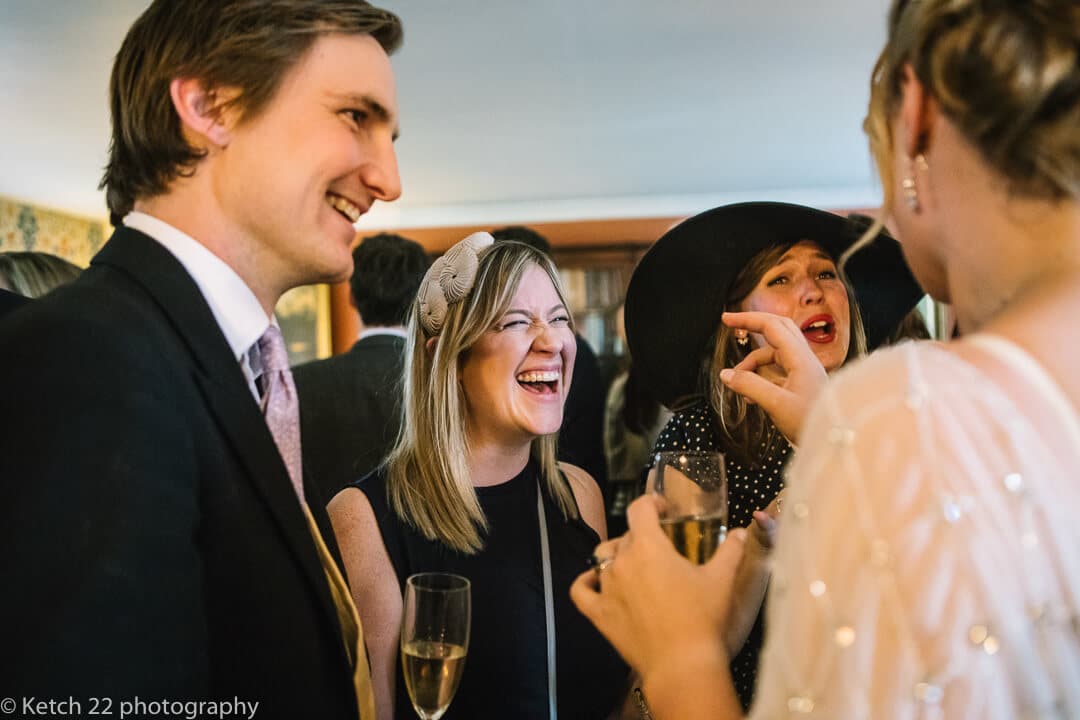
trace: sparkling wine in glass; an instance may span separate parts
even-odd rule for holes
[[[702,564],[710,559],[726,536],[728,519],[726,478],[723,456],[720,452],[661,452],[656,455],[655,471],[651,478],[652,490],[663,498],[661,520],[662,528],[672,541],[677,551],[693,563]]]
[[[459,684],[464,667],[470,635],[471,607],[470,581],[463,577],[446,573],[420,573],[407,578],[404,600],[400,644],[404,676],[408,693],[417,715],[424,720],[438,720],[447,710]]]

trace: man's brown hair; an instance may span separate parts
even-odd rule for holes
[[[370,34],[389,55],[402,44],[403,30],[398,16],[359,0],[155,0],[129,30],[114,63],[110,84],[112,131],[108,164],[99,187],[105,189],[112,223],[117,226],[138,199],[162,194],[177,176],[190,176],[205,152],[192,147],[183,137],[180,120],[170,98],[170,82],[178,77],[199,78],[211,92],[215,88],[237,88],[241,94],[214,109],[220,112],[227,104],[237,109],[244,121],[255,117],[271,101],[286,74],[306,53],[321,34]]]

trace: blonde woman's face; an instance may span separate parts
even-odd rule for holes
[[[508,309],[468,352],[459,372],[465,398],[470,443],[485,442],[507,447],[526,445],[536,437],[557,432],[561,426],[564,400],[571,381],[576,350],[576,340],[570,327],[569,315],[547,273],[533,265],[525,273]]]
[[[800,242],[787,251],[761,278],[756,286],[741,304],[740,310],[766,312],[791,318],[802,331],[809,345],[826,370],[831,371],[841,366],[847,356],[850,339],[850,308],[846,288],[841,280],[834,261],[816,243]],[[765,341],[755,334],[754,343],[759,346]]]

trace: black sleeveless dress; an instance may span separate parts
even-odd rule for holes
[[[547,642],[537,502],[539,468],[532,459],[519,475],[500,485],[475,489],[490,527],[482,550],[474,555],[463,555],[436,541],[429,541],[401,520],[388,505],[384,475],[380,469],[353,485],[365,493],[371,504],[402,591],[409,574],[439,570],[468,577],[472,586],[472,621],[470,642],[462,681],[443,720],[501,719],[542,720],[548,719],[547,680]],[[574,607],[568,596],[570,583],[581,573],[600,538],[582,519],[567,521],[545,491],[544,504],[549,538],[555,611],[558,713],[560,720],[604,718],[613,710],[625,692],[629,671],[612,647]],[[415,720],[399,661],[396,670],[395,717],[401,720]]]

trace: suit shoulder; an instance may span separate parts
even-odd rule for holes
[[[43,378],[61,376],[68,373],[102,382],[117,377],[131,384],[139,376],[159,378],[183,356],[166,320],[153,303],[139,299],[124,290],[93,284],[77,283],[61,288],[31,304],[0,325],[0,372],[8,379],[32,375]]]

